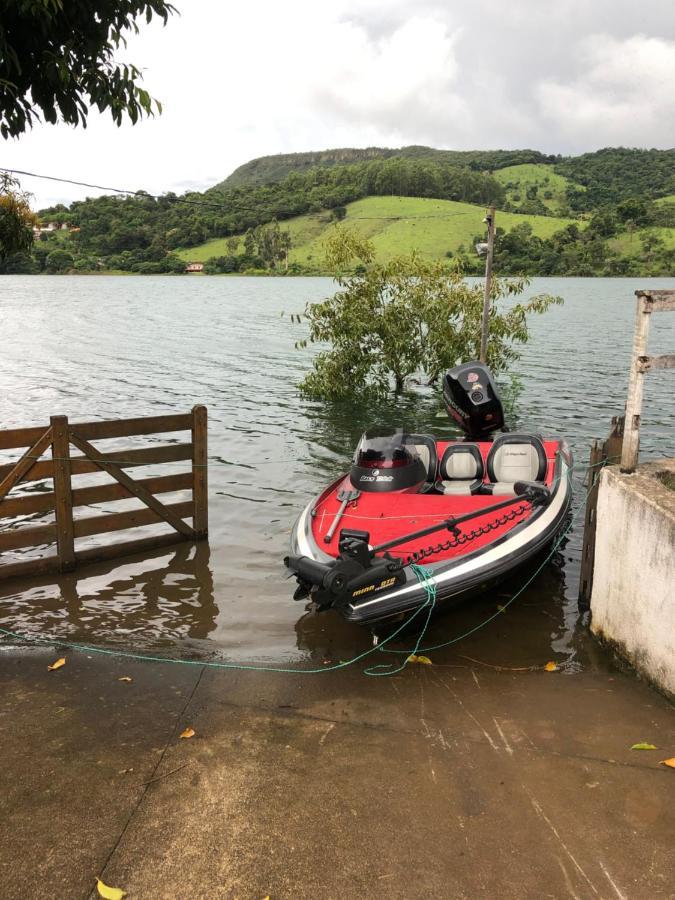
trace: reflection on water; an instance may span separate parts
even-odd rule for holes
[[[287,315],[331,292],[328,279],[33,278],[14,276],[0,278],[0,309],[6,338],[0,365],[0,428],[43,423],[53,414],[67,414],[71,420],[185,412],[199,401],[209,409],[210,545],[186,546],[90,567],[65,577],[0,584],[0,625],[19,631],[184,655],[217,655],[239,660],[346,659],[368,648],[371,636],[331,614],[308,613],[290,599],[293,589],[281,564],[293,520],[305,503],[346,466],[358,437],[368,425],[400,425],[446,438],[453,433],[433,388],[372,408],[365,403],[323,405],[300,399],[295,388],[312,352],[293,350],[301,328]],[[511,425],[569,438],[578,462],[586,460],[591,437],[606,435],[610,419],[623,405],[633,324],[633,292],[637,287],[674,286],[666,279],[542,279],[529,290],[563,294],[566,303],[532,322],[532,338],[515,370],[523,385]],[[552,654],[567,659],[571,668],[590,664],[594,647],[576,603],[581,530],[577,527],[564,547],[504,615],[448,651],[504,665],[531,665]],[[653,373],[647,385],[642,450],[645,457],[672,453],[675,406],[668,373]],[[453,639],[495,612],[525,580],[521,576],[489,595],[436,620],[430,627],[427,644]],[[675,322],[664,316],[653,336],[651,351],[664,352],[675,341]],[[575,473],[576,503],[582,498],[581,473]]]

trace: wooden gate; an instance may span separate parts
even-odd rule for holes
[[[195,406],[191,413],[129,419],[70,424],[65,416],[51,417],[49,426],[0,431],[0,450],[27,448],[19,460],[0,466],[0,579],[34,574],[72,571],[78,563],[109,559],[169,545],[182,540],[202,540],[208,536],[207,457],[207,411],[205,406]],[[169,533],[118,543],[77,549],[78,538],[166,522],[173,530]],[[189,441],[102,452],[90,441],[183,431],[190,431]],[[139,479],[130,478],[125,469],[191,460],[191,470]],[[134,498],[143,504],[140,508],[82,517],[74,516],[74,508]],[[40,548],[56,543],[56,553],[7,562],[6,552],[29,548]],[[73,486],[74,476],[105,472],[113,479],[106,483],[87,486]],[[21,484],[51,479],[53,487],[18,494],[12,490]],[[53,521],[29,527],[18,527],[16,517],[48,515]],[[156,495],[189,490],[191,499],[167,503],[160,501]],[[51,450],[51,458],[41,458]],[[71,455],[72,446],[80,453]]]

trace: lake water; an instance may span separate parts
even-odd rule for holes
[[[97,565],[66,577],[0,584],[0,625],[17,631],[179,655],[213,655],[239,660],[342,659],[369,646],[369,635],[331,615],[308,614],[291,599],[293,587],[282,566],[291,524],[308,499],[347,466],[358,435],[370,424],[387,423],[446,436],[453,432],[430,391],[418,402],[407,398],[370,411],[362,402],[340,407],[304,401],[295,390],[313,352],[293,349],[304,330],[289,319],[309,302],[330,295],[333,284],[326,278],[287,279],[132,277],[4,277],[0,278],[0,318],[3,338],[0,359],[0,428],[47,423],[49,415],[66,414],[74,421],[186,412],[197,402],[207,405],[209,416],[210,539],[207,544],[159,551],[145,558]],[[531,338],[514,370],[523,384],[510,425],[569,438],[578,463],[586,460],[592,437],[606,437],[612,415],[623,412],[637,288],[675,286],[673,279],[536,279],[527,294],[544,291],[564,296],[565,304],[531,320]],[[577,603],[581,527],[577,527],[564,548],[504,616],[451,650],[505,665],[532,665],[555,656],[566,661],[568,671],[602,662]],[[666,372],[648,376],[642,434],[642,459],[672,454],[675,417],[673,374]],[[434,623],[429,638],[435,642],[449,639],[484,619],[519,581]],[[675,315],[653,317],[650,352],[665,352],[675,347]],[[584,496],[579,466],[575,503]]]

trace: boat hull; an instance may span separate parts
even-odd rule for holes
[[[466,552],[452,558],[435,561],[432,557],[419,562],[429,574],[429,581],[435,588],[435,610],[446,609],[479,594],[512,575],[547,550],[555,541],[563,528],[571,503],[571,456],[565,446],[556,456],[550,503],[535,508],[531,515],[491,541],[472,551],[468,543]],[[339,611],[347,621],[370,626],[401,619],[412,614],[427,602],[429,593],[410,565],[405,568],[406,582],[389,589],[380,591],[375,595],[344,603],[339,606]],[[335,560],[319,546],[312,532],[312,512],[325,494],[335,489],[332,484],[325,493],[307,505],[296,522],[291,535],[291,552],[326,564]]]

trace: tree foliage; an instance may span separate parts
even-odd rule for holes
[[[337,400],[366,392],[382,398],[393,389],[400,394],[412,377],[423,377],[433,384],[444,370],[463,360],[479,357],[483,292],[481,284],[468,284],[458,269],[449,270],[442,262],[427,262],[416,255],[400,256],[385,263],[375,263],[373,244],[348,230],[337,226],[326,246],[326,263],[333,269],[340,289],[332,298],[306,305],[305,318],[309,326],[309,337],[298,344],[304,347],[309,342],[331,345],[316,355],[312,368],[300,385],[302,392],[315,399]],[[528,302],[500,306],[499,299],[520,294],[528,282],[522,279],[493,279],[488,364],[498,373],[518,357],[517,344],[528,340],[527,315],[542,312],[560,299],[541,294]],[[355,274],[343,274],[356,261],[361,265]]]
[[[143,114],[150,115],[161,106],[138,84],[142,77],[141,72],[134,64],[118,62],[115,55],[121,45],[126,46],[126,34],[138,32],[137,18],[143,15],[148,23],[156,15],[165,22],[175,8],[164,0],[21,0],[21,2],[3,2],[0,23],[0,132],[4,138],[20,135],[39,118],[53,124],[60,119],[68,124],[85,126],[90,105],[96,106],[102,112],[108,109],[118,126],[126,115],[134,124]]]
[[[555,167],[555,171],[582,186],[585,190],[572,186],[568,192],[568,199],[573,210],[584,211],[592,210],[608,204],[616,204],[630,197],[639,197],[643,199],[655,198],[675,193],[675,150],[615,148],[606,148],[595,152],[559,161]]]
[[[38,221],[29,204],[30,195],[22,191],[18,180],[7,173],[0,172],[0,262],[15,254],[25,254],[30,248],[33,242],[33,227]]]

